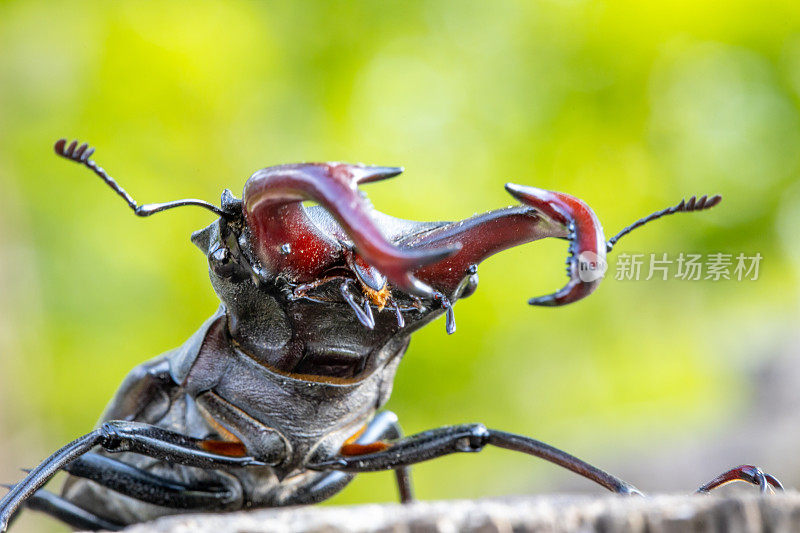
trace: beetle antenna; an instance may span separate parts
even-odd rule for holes
[[[95,151],[94,147],[89,147],[86,142],[78,146],[78,141],[74,140],[67,146],[67,139],[59,139],[55,144],[54,148],[57,155],[86,166],[96,174],[120,196],[124,199],[137,216],[144,217],[172,208],[184,206],[198,206],[209,210],[221,217],[228,219],[234,218],[236,214],[225,211],[214,205],[204,201],[195,199],[185,199],[162,203],[155,203],[139,205],[106,171],[90,158]]]
[[[719,204],[722,199],[721,195],[715,195],[709,198],[706,194],[698,199],[694,195],[687,201],[683,198],[680,203],[674,206],[657,211],[637,221],[625,228],[606,242],[607,252],[610,252],[615,244],[624,236],[636,229],[650,222],[660,218],[674,213],[699,211],[709,209]]]

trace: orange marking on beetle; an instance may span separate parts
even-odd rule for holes
[[[346,440],[343,445],[347,445],[352,444],[363,434],[367,427],[366,423],[363,426]]]
[[[388,287],[388,284],[383,287],[380,291],[376,291],[367,286],[363,283],[361,283],[362,290],[368,299],[378,307],[378,311],[382,311],[388,301],[391,297],[391,293]]]
[[[233,443],[237,443],[241,444],[241,440],[227,428],[214,418],[214,417],[199,401],[197,404],[198,409],[203,417],[217,432],[223,441]]]
[[[347,443],[341,447],[340,454],[344,456],[354,456],[380,452],[387,449],[391,446],[382,440],[367,444]]]
[[[243,443],[239,442],[232,442],[217,440],[204,440],[199,442],[200,447],[207,452],[230,457],[244,457],[246,454],[246,449]]]

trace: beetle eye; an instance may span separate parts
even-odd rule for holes
[[[214,273],[220,277],[227,278],[232,277],[234,270],[234,266],[230,251],[225,247],[219,247],[209,254],[209,263]]]

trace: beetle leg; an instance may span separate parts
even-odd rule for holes
[[[751,465],[742,465],[731,469],[721,474],[697,489],[696,493],[707,493],[716,488],[729,483],[737,481],[743,481],[760,487],[761,494],[766,493],[771,489],[780,491],[784,490],[783,486],[779,480],[770,474],[765,473],[758,467]]]
[[[549,461],[589,479],[616,493],[625,494],[641,494],[634,486],[591,465],[567,453],[541,442],[524,436],[488,429],[481,424],[465,424],[434,429],[395,441],[383,450],[368,454],[348,456],[342,455],[306,466],[314,470],[333,470],[354,473],[394,469],[458,452],[479,452],[488,444],[532,455]]]
[[[202,449],[202,441],[147,424],[124,421],[112,421],[105,423],[99,428],[66,445],[46,459],[29,473],[24,480],[13,487],[0,501],[0,531],[5,531],[10,520],[19,507],[59,471],[98,445],[111,452],[124,452],[128,451],[175,463],[204,468],[257,465],[262,467],[267,464],[250,457],[232,457],[210,453]]]
[[[220,484],[188,484],[159,476],[117,460],[94,453],[88,453],[64,468],[71,475],[93,481],[109,489],[144,502],[165,507],[183,509],[206,509],[223,508],[241,495]]]
[[[229,466],[265,466],[268,464],[251,457],[236,455],[226,455],[206,451],[203,445],[209,441],[195,439],[148,424],[123,421],[111,421],[103,424],[98,431],[101,436],[100,445],[109,452],[133,452],[179,464],[203,468],[215,468]]]
[[[384,411],[376,415],[363,432],[349,445],[356,446],[368,447],[377,443],[383,443],[383,439],[399,439],[403,436],[401,428],[396,414],[390,411]],[[398,490],[399,496],[401,503],[408,503],[414,500],[412,483],[410,473],[410,467],[407,465],[402,465],[394,469]],[[345,444],[340,453],[346,454],[348,444]]]
[[[329,282],[345,279],[350,279],[343,276],[327,276],[311,282],[298,285],[293,288],[291,294],[291,299],[295,300],[303,298],[308,298],[307,293],[309,291],[319,287]]]
[[[5,531],[12,517],[20,506],[48,481],[57,471],[76,458],[90,451],[92,447],[100,443],[102,439],[98,429],[80,438],[57,451],[29,473],[23,481],[13,486],[0,502],[0,532]]]
[[[44,513],[79,531],[120,531],[124,526],[107,520],[88,511],[47,490],[41,489],[32,495],[26,502],[26,508]]]
[[[390,304],[394,310],[398,327],[402,329],[405,325],[404,317],[403,316],[399,305],[393,298],[390,302]]]

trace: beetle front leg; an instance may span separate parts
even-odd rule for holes
[[[107,520],[92,513],[70,502],[63,498],[44,489],[40,489],[26,501],[26,508],[44,513],[58,520],[79,531],[120,531],[124,526]]]
[[[237,484],[209,483],[187,483],[174,479],[169,479],[130,465],[121,461],[95,453],[88,453],[65,467],[65,471],[74,476],[90,480],[113,491],[150,504],[177,509],[196,509],[203,510],[222,509],[241,498],[241,488]]]
[[[521,452],[541,458],[565,468],[597,483],[611,491],[621,494],[641,494],[634,486],[569,454],[544,443],[524,436],[488,429],[483,424],[465,424],[434,429],[389,443],[381,451],[349,456],[343,454],[334,458],[306,466],[311,470],[334,470],[353,473],[395,469],[458,452],[479,452],[488,444],[499,447]]]
[[[5,531],[11,518],[21,505],[57,473],[98,445],[111,452],[129,451],[180,464],[204,468],[212,468],[255,465],[266,466],[266,464],[251,457],[219,455],[203,450],[204,441],[195,439],[151,425],[124,421],[112,421],[68,444],[43,461],[40,465],[30,471],[24,480],[13,487],[0,502],[0,531]]]
[[[396,414],[390,411],[382,411],[372,420],[363,433],[351,444],[345,444],[340,453],[344,454],[359,455],[359,451],[376,443],[380,443],[385,439],[392,440],[404,437]],[[413,489],[410,472],[410,468],[407,464],[395,468],[395,477],[398,489],[399,498],[401,503],[409,503],[414,500]]]

